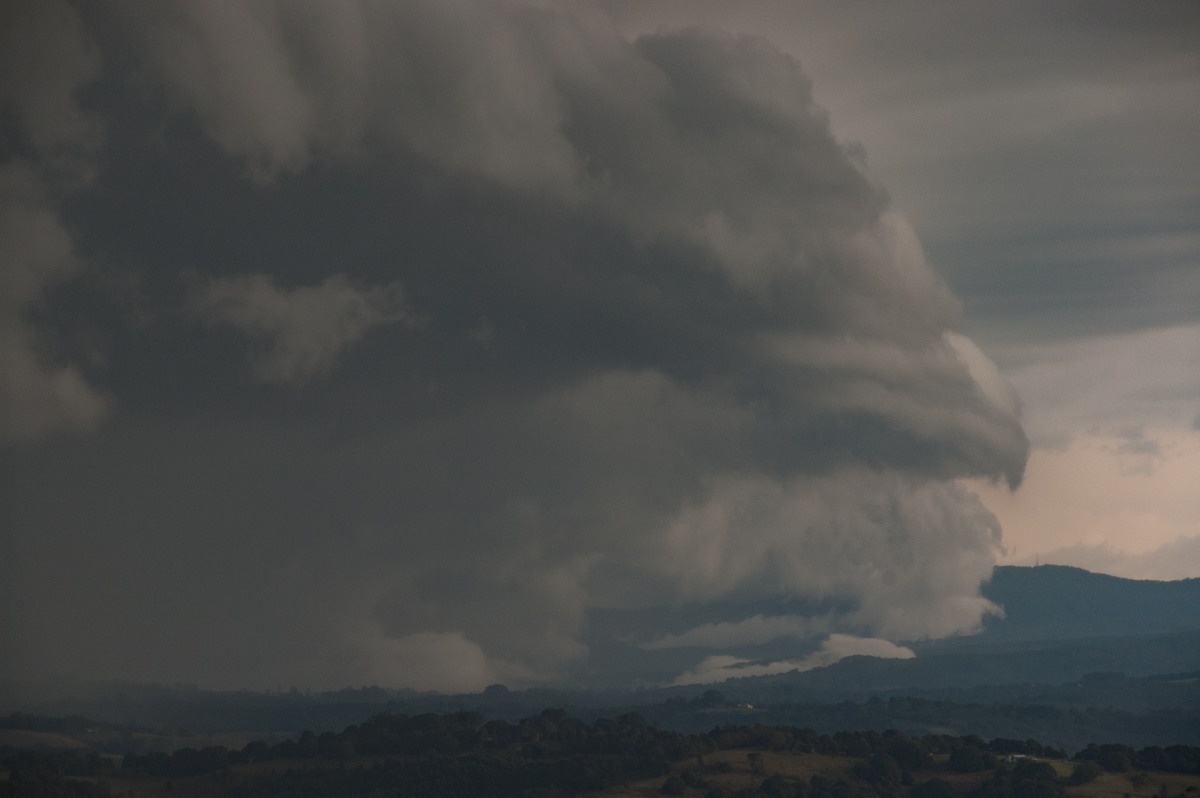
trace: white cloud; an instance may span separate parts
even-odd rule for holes
[[[695,627],[677,635],[667,635],[640,645],[644,650],[658,650],[685,647],[718,648],[760,644],[784,637],[806,638],[827,631],[831,623],[831,617],[814,618],[796,615],[780,616],[756,615],[739,621],[711,623]]]
[[[966,367],[982,396],[996,408],[1015,418],[1020,416],[1020,402],[1017,392],[992,361],[968,338],[958,333],[948,332],[945,339]]]
[[[887,640],[875,638],[864,638],[842,634],[832,634],[824,641],[820,650],[800,660],[784,660],[767,663],[758,663],[726,655],[716,655],[705,658],[696,668],[677,677],[673,683],[677,686],[714,683],[733,678],[773,675],[791,672],[806,671],[831,665],[849,656],[864,656],[893,659],[912,659],[916,654],[909,648],[896,645]]]
[[[343,275],[333,275],[317,286],[302,286],[291,289],[279,288],[268,275],[255,274],[237,277],[213,279],[195,291],[192,300],[192,312],[209,324],[229,326],[244,332],[259,346],[251,356],[253,370],[260,380],[277,383],[303,383],[331,371],[343,353],[373,327],[399,323],[412,327],[421,322],[406,306],[401,285],[395,282],[384,286],[358,287]]]

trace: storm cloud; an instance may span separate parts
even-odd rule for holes
[[[853,609],[814,621],[808,634],[849,633],[898,641],[970,632],[992,608],[978,593],[1000,547],[999,526],[958,477],[1020,483],[1028,449],[1011,389],[962,330],[958,302],[926,262],[914,233],[815,103],[800,64],[765,40],[694,27],[627,39],[594,8],[463,2],[204,2],[55,5],[52,50],[89,53],[66,82],[36,52],[4,76],[9,173],[53,188],[7,198],[2,223],[42,232],[4,257],[36,277],[10,300],[23,327],[63,341],[54,359],[5,370],[6,393],[53,384],[55,423],[26,416],[5,452],[5,669],[21,677],[86,661],[89,675],[238,686],[381,684],[447,690],[562,680],[587,668],[586,611],[785,597],[845,600]],[[71,142],[93,176],[59,183],[44,141]],[[23,99],[30,80],[63,87],[52,113]]]

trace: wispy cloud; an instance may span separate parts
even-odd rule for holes
[[[820,650],[800,660],[782,660],[766,663],[758,663],[727,655],[716,655],[705,658],[696,668],[681,675],[674,680],[673,685],[711,684],[734,678],[774,675],[785,673],[810,670],[831,665],[849,656],[865,656],[892,659],[910,659],[916,656],[911,649],[878,638],[863,638],[842,634],[832,634],[823,642]]]
[[[645,650],[657,650],[686,647],[694,647],[719,649],[737,646],[761,644],[784,637],[808,638],[826,631],[830,625],[832,618],[827,616],[815,618],[794,615],[774,616],[756,615],[740,621],[712,623],[695,627],[677,635],[666,635],[640,645]]]

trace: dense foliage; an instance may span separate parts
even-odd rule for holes
[[[1200,775],[1200,748],[1182,745],[1136,749],[1120,745],[1091,745],[1078,753],[1071,778],[1060,779],[1045,759],[1066,759],[1066,754],[1034,740],[927,735],[917,738],[895,731],[846,731],[830,734],[789,726],[720,725],[703,734],[689,735],[657,729],[635,712],[589,724],[554,708],[512,724],[471,712],[417,715],[381,714],[341,732],[308,733],[274,744],[255,740],[237,751],[220,746],[142,754],[128,753],[118,769],[112,758],[86,753],[0,749],[0,768],[9,771],[9,779],[0,782],[0,796],[106,796],[105,778],[204,779],[204,793],[251,798],[282,796],[462,796],[548,796],[586,793],[633,781],[664,777],[662,793],[722,796],[721,790],[707,787],[716,763],[706,764],[705,757],[717,751],[745,750],[753,768],[767,752],[849,757],[858,763],[848,779],[815,774],[806,780],[765,773],[760,784],[746,795],[803,798],[1059,798],[1067,785],[1084,784],[1104,772],[1155,770]],[[970,791],[950,784],[954,774],[980,773]],[[695,767],[673,774],[673,764],[695,761]]]

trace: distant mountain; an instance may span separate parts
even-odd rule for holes
[[[1200,670],[1200,659],[1193,659],[1191,650],[1158,642],[1164,667],[1154,670],[1137,651],[1117,653],[1125,644],[1110,646],[1099,642],[1132,636],[1200,631],[1200,578],[1167,582],[1124,579],[1065,566],[1045,565],[1036,567],[999,565],[981,592],[1004,610],[1004,615],[985,618],[982,632],[935,641],[891,641],[911,647],[923,658],[940,653],[964,654],[969,649],[979,650],[980,662],[961,675],[970,680],[970,669],[979,670],[979,683],[998,684],[1007,668],[1015,681],[1075,678],[1078,665],[1088,670],[1119,670],[1140,674]],[[574,682],[596,688],[665,685],[709,655],[725,655],[759,663],[803,659],[816,651],[825,635],[815,632],[808,638],[781,636],[769,641],[731,642],[726,647],[650,646],[645,644],[704,626],[716,628],[755,618],[845,616],[854,613],[852,602],[777,599],[740,602],[717,602],[635,610],[596,610],[589,614],[588,637],[591,671],[579,674]],[[925,665],[879,664],[885,671],[916,672]],[[1087,642],[1091,647],[1072,646],[1070,651],[1052,655],[1047,650],[1063,644]],[[1095,667],[1085,668],[1089,649],[1097,658]],[[1035,643],[1043,651],[1036,655],[1027,653]],[[856,634],[869,634],[869,630],[839,629]]]
[[[825,700],[858,699],[874,694],[915,694],[945,696],[977,686],[1022,685],[1050,685],[1093,680],[1106,675],[1124,674],[1135,677],[1147,677],[1159,674],[1186,674],[1190,707],[1200,708],[1200,685],[1193,674],[1200,672],[1200,630],[1058,641],[996,642],[989,644],[977,640],[975,646],[915,646],[918,657],[904,660],[859,656],[849,657],[827,667],[758,678],[757,685],[777,685],[781,688],[775,700]]]
[[[828,667],[726,683],[743,688],[745,697],[780,700],[832,700],[878,694],[910,694],[956,698],[971,687],[1020,686],[1022,698],[1051,703],[1080,700],[1077,691],[1059,687],[1042,695],[1030,685],[1087,684],[1086,701],[1098,705],[1113,705],[1200,708],[1200,579],[1169,581],[1130,580],[1065,566],[1043,565],[1035,567],[999,566],[983,589],[984,596],[1004,608],[1005,616],[987,618],[982,633],[935,641],[907,642],[919,655],[906,661],[853,656]],[[1148,699],[1116,675],[1142,678],[1160,674],[1187,674],[1163,683],[1156,698]]]
[[[1200,629],[1200,578],[1171,581],[1134,580],[1089,572],[1079,568],[1054,565],[1043,565],[1034,567],[1000,566],[995,569],[991,580],[983,588],[983,595],[1004,608],[1005,616],[986,618],[983,633],[973,639],[978,642],[1082,639]]]

